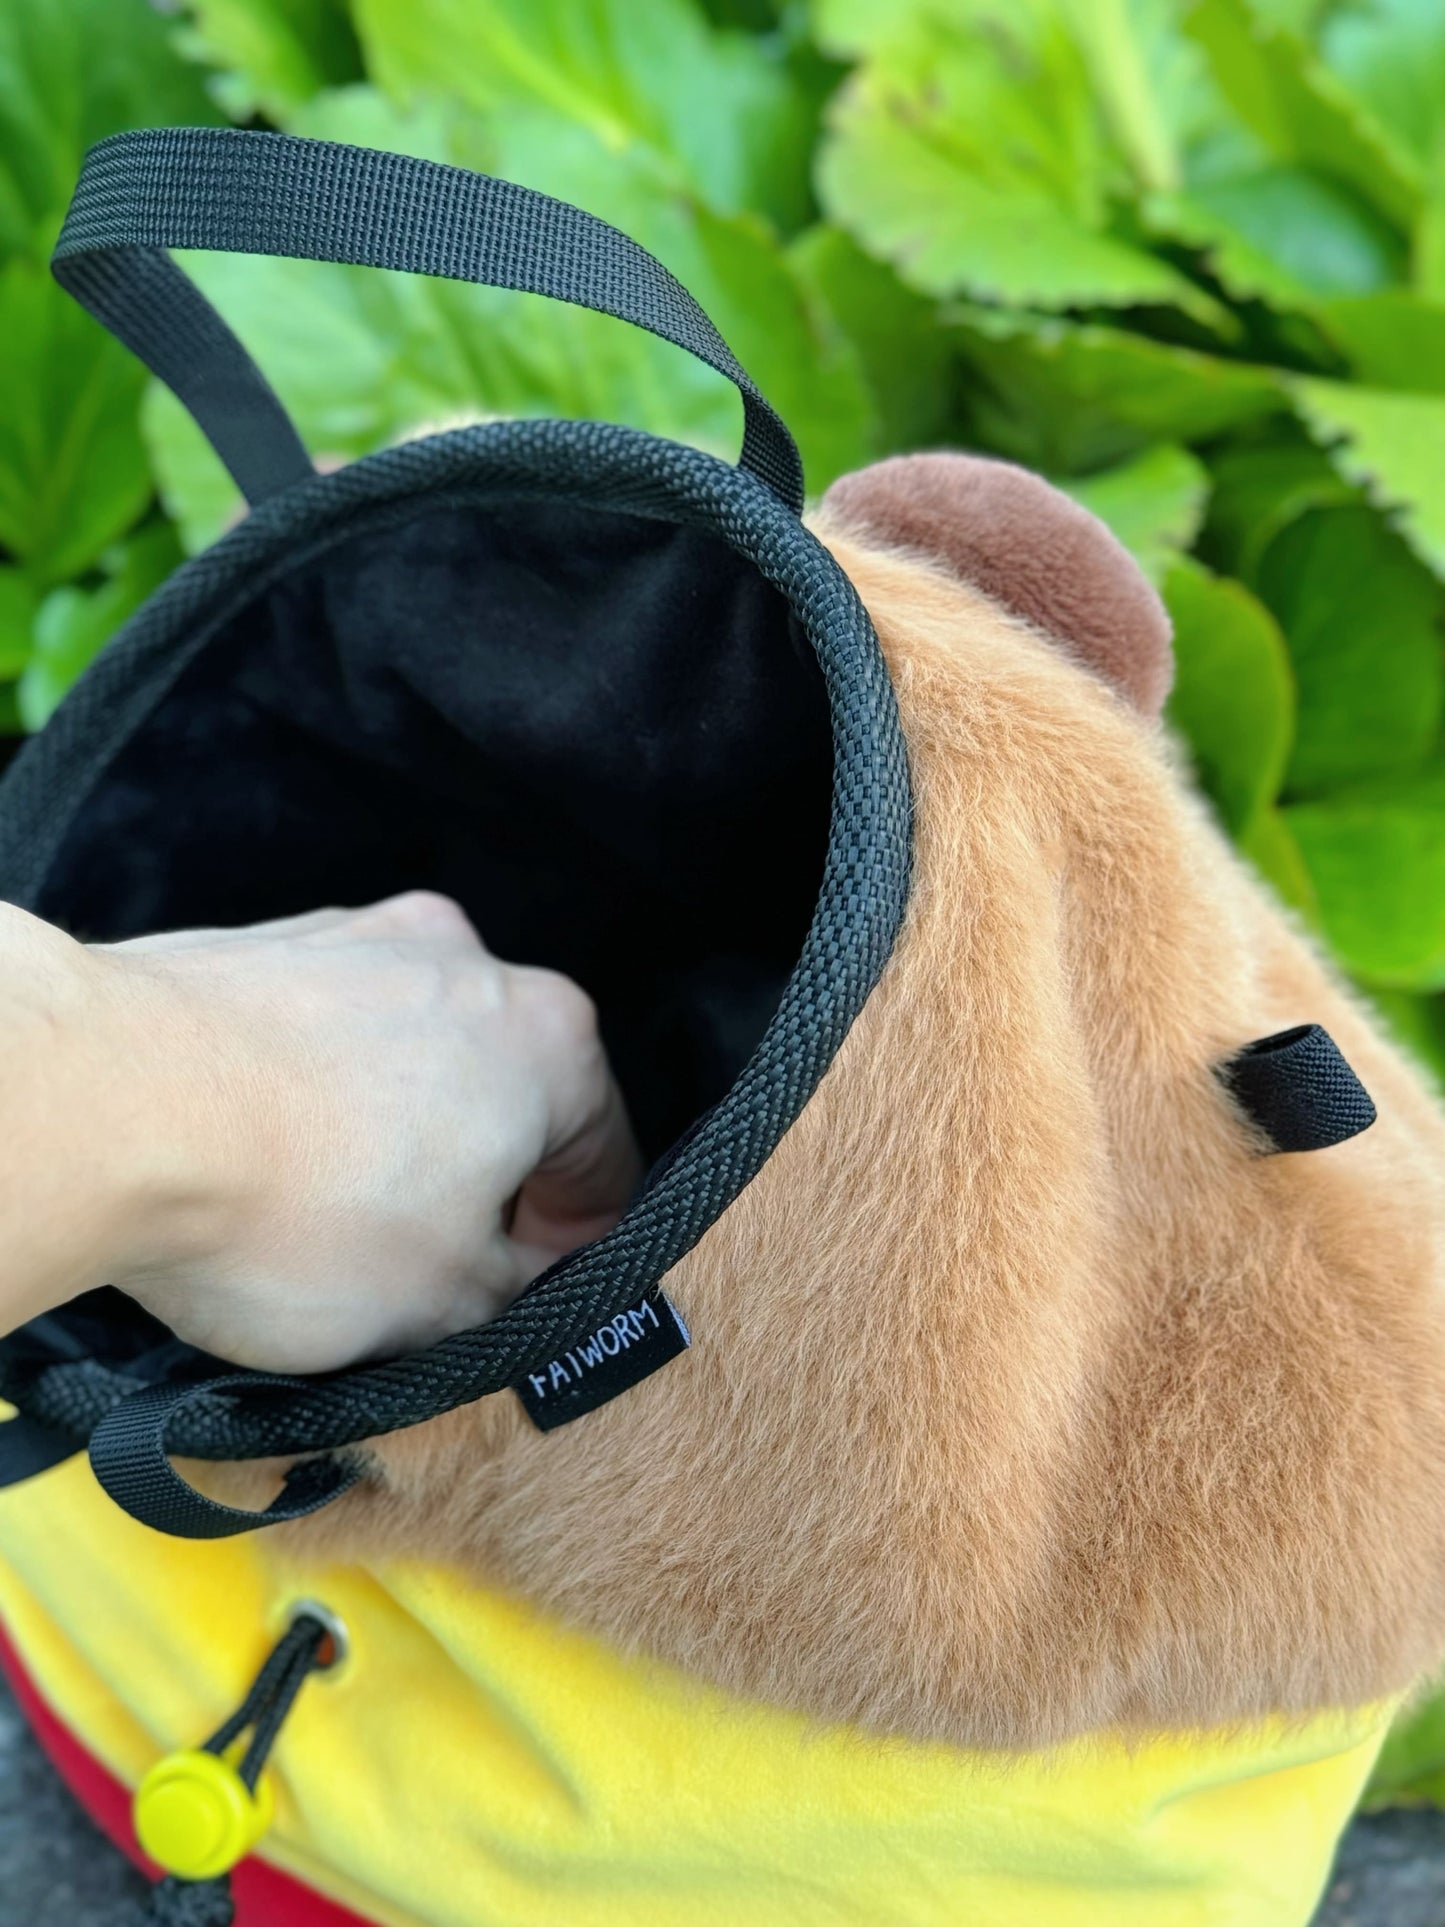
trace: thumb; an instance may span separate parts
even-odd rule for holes
[[[614,1226],[627,1208],[642,1173],[642,1163],[620,1090],[600,1053],[595,1087],[582,1122],[572,1127],[529,1176],[518,1193],[509,1234],[531,1276],[572,1249],[598,1238]]]

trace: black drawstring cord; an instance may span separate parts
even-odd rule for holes
[[[301,1613],[276,1644],[237,1710],[204,1742],[203,1751],[220,1756],[250,1727],[252,1736],[237,1771],[249,1791],[254,1792],[262,1770],[298,1692],[312,1670],[330,1663],[324,1651],[332,1639],[331,1631],[318,1619]],[[232,1927],[235,1912],[229,1873],[211,1879],[190,1881],[168,1874],[153,1887],[133,1921],[133,1927]]]
[[[282,1724],[308,1674],[317,1664],[322,1648],[330,1636],[322,1621],[305,1614],[298,1616],[268,1656],[240,1707],[204,1744],[205,1751],[220,1755],[249,1727],[253,1729],[252,1738],[238,1770],[247,1787],[253,1791]]]

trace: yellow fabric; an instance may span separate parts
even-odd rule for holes
[[[235,1707],[294,1598],[319,1598],[346,1622],[353,1643],[346,1663],[304,1687],[274,1756],[278,1819],[261,1852],[344,1905],[393,1927],[933,1927],[1305,1927],[1326,1878],[1333,1848],[1383,1738],[1388,1708],[1316,1719],[1303,1726],[1125,1746],[1102,1740],[1008,1760],[827,1729],[705,1689],[664,1667],[625,1660],[508,1599],[421,1564],[301,1571],[278,1583],[251,1539],[205,1544],[172,1541],[138,1526],[105,1501],[80,1460],[0,1495],[0,1611],[37,1685],[62,1720],[120,1778],[134,1786],[162,1752],[200,1740]]]

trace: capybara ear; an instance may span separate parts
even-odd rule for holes
[[[1158,715],[1172,682],[1171,624],[1161,601],[1123,545],[1100,520],[1042,478],[1013,464],[955,452],[893,457],[836,480],[822,499],[825,521],[873,545],[903,549],[942,565],[1065,646],[1074,657],[1107,679],[1147,716]]]

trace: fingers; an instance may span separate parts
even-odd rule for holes
[[[641,1173],[641,1161],[620,1090],[612,1074],[601,1039],[596,1008],[579,986],[557,973],[541,969],[510,969],[509,996],[527,1051],[531,1073],[538,1081],[546,1099],[546,1140],[542,1159],[520,1190],[511,1231],[518,1243],[543,1246],[555,1256],[603,1234],[615,1224],[629,1203]]]
[[[465,911],[452,899],[439,893],[413,889],[349,913],[353,934],[483,949],[481,939]]]

